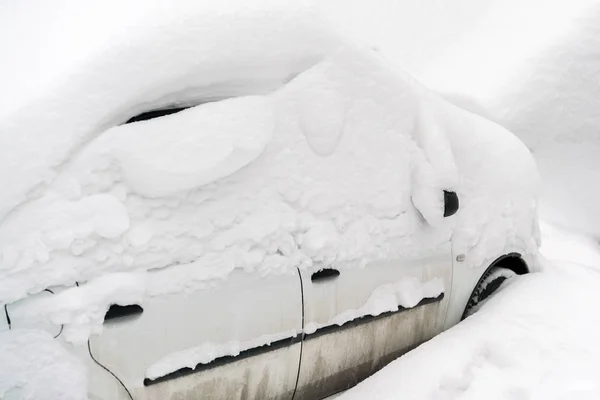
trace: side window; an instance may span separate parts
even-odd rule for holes
[[[148,111],[135,116],[126,121],[125,124],[137,122],[144,121],[169,115],[177,113],[191,107],[175,107],[173,108],[162,109],[156,110]]]

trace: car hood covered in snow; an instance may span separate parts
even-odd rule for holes
[[[25,32],[27,23],[66,23],[51,45],[7,49],[12,56],[0,75],[5,88],[0,115],[0,219],[0,302],[10,302],[52,286],[116,276],[119,282],[138,282],[123,289],[149,295],[188,289],[207,281],[224,277],[235,268],[264,273],[284,272],[316,262],[361,266],[376,259],[406,255],[413,249],[452,239],[456,251],[468,254],[467,262],[478,267],[491,253],[500,255],[507,244],[535,253],[537,169],[526,147],[504,128],[449,104],[393,68],[372,49],[347,42],[308,7],[264,2],[214,3],[182,2],[176,9],[168,2],[154,1],[139,9],[122,4],[116,16],[113,7],[98,4],[91,10],[72,5],[82,18],[73,21],[45,18],[45,8],[1,24],[3,32],[26,33],[31,42],[46,31]],[[176,114],[129,124],[122,123],[143,111],[183,105],[192,107]],[[456,216],[443,219],[443,190],[457,191],[462,207]],[[179,264],[159,288],[145,282],[147,271]],[[105,29],[88,28],[96,34],[86,37],[85,21],[110,21]],[[430,227],[412,235],[424,223]]]

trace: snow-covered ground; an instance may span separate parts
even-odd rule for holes
[[[597,310],[600,299],[600,245],[593,239],[545,224],[542,230],[544,243],[542,250],[544,267],[542,272],[519,277],[511,281],[469,318],[395,361],[373,376],[342,395],[338,400],[370,399],[377,400],[516,399],[544,400],[553,399],[600,399],[600,315]]]

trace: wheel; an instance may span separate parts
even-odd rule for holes
[[[472,293],[461,319],[462,320],[476,312],[479,308],[482,302],[489,298],[505,281],[517,275],[515,272],[510,269],[498,266],[494,266],[484,273]]]

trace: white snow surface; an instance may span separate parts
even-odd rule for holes
[[[180,264],[198,270],[186,289],[205,279],[221,278],[235,268],[264,273],[277,273],[323,261],[343,267],[363,266],[371,260],[409,255],[453,238],[456,253],[468,253],[467,263],[474,266],[513,243],[535,254],[537,172],[527,149],[508,130],[445,102],[388,63],[367,47],[351,44],[337,34],[309,7],[272,2],[212,3],[183,2],[178,7],[156,0],[139,10],[126,5],[101,35],[92,21],[88,43],[62,37],[71,25],[66,24],[51,44],[66,50],[87,49],[54,62],[11,100],[4,97],[0,121],[0,183],[4,188],[0,198],[0,302],[11,302],[51,286],[90,281],[89,291],[102,275],[127,272],[136,273],[145,286],[144,271]],[[29,54],[2,41],[12,55],[0,75],[13,90],[35,66],[24,61],[48,55],[48,47],[31,45]],[[0,24],[7,32],[19,31],[51,10],[44,6],[28,15],[28,7],[11,3],[4,6],[15,19]],[[180,104],[197,105],[176,114],[148,121],[118,125],[141,111]],[[443,219],[442,190],[457,190],[462,208],[455,218]],[[110,3],[92,9],[96,20],[115,6]],[[106,302],[92,302],[92,326]],[[169,293],[183,287],[180,282],[160,289]],[[74,6],[82,14],[79,27],[90,11]],[[33,40],[44,25],[24,36]],[[95,292],[85,299],[109,299]],[[96,332],[99,327],[82,327],[82,332]],[[20,73],[13,64],[26,65]],[[152,288],[140,290],[148,296]]]
[[[25,399],[46,400],[78,400],[87,399],[87,388],[86,369],[76,357],[70,354],[56,341],[48,333],[40,331],[18,329],[13,331],[0,332],[0,382],[0,397],[4,400],[21,400]]]
[[[407,0],[327,0],[319,3],[323,10],[347,32],[365,41],[424,84],[460,106],[498,122],[522,139],[534,154],[542,177],[542,186],[539,208],[541,217],[556,224],[600,237],[600,209],[596,206],[600,193],[597,177],[600,173],[600,130],[599,100],[600,82],[600,2],[593,0],[554,1],[538,0],[458,0],[450,2],[443,0],[423,0],[418,2]]]
[[[37,198],[41,189],[54,182],[63,165],[87,143],[111,126],[118,125],[139,112],[177,104],[192,104],[241,95],[268,93],[318,61],[338,42],[319,16],[301,2],[286,5],[273,1],[181,1],[174,7],[169,1],[155,0],[144,3],[109,1],[87,6],[72,0],[64,0],[53,4],[33,0],[3,3],[0,15],[0,46],[4,61],[0,67],[0,82],[4,95],[0,97],[0,146],[2,150],[0,182],[3,192],[0,202],[0,218],[4,217],[22,202]]]
[[[600,297],[600,244],[589,237],[560,229],[550,225],[543,225],[543,243],[542,249],[544,267],[542,272],[514,278],[476,312],[464,321],[403,356],[337,399],[341,400],[362,399],[384,400],[393,399],[429,400],[434,399],[585,399],[596,399],[600,397],[600,382],[597,377],[600,366],[600,349],[596,345],[600,330],[600,318],[596,310]]]

